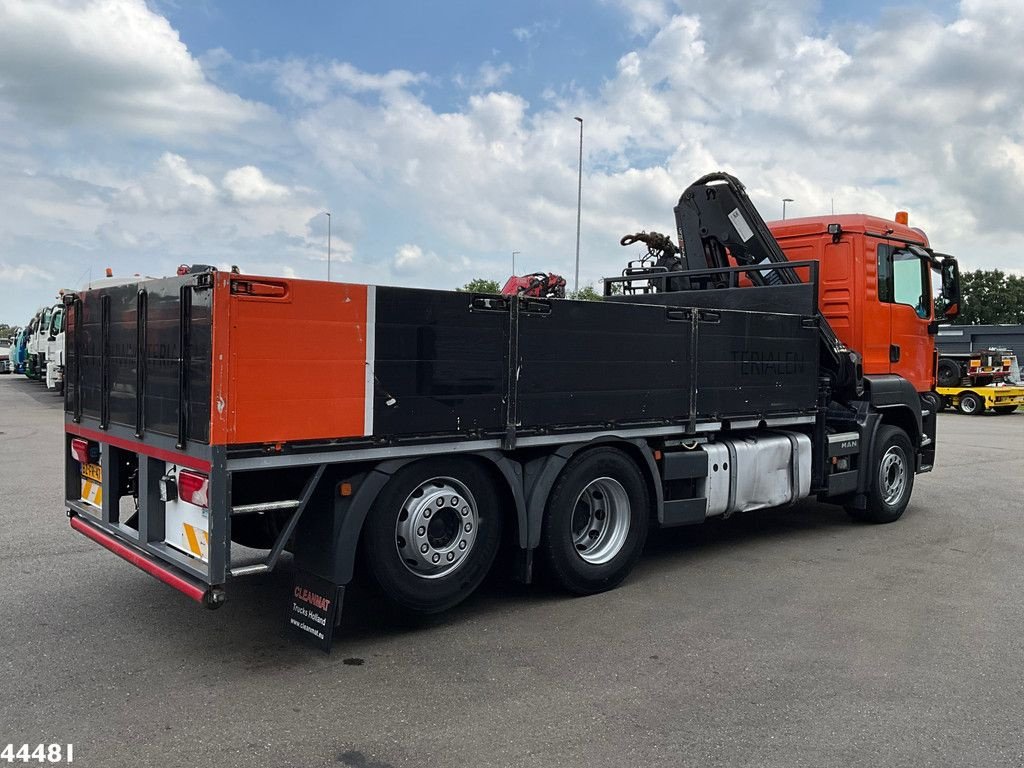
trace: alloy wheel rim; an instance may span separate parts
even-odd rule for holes
[[[609,562],[620,552],[625,543],[630,527],[630,504],[627,492],[619,481],[610,477],[601,477],[590,482],[579,494],[574,505],[570,523],[574,549],[579,557],[589,564],[599,565]]]
[[[396,523],[395,540],[398,555],[405,568],[417,576],[426,579],[435,579],[450,575],[465,563],[476,541],[480,523],[479,511],[473,495],[463,483],[451,477],[435,477],[420,483],[409,495],[401,506]]]
[[[883,501],[890,506],[895,506],[902,497],[907,483],[907,469],[906,458],[902,450],[895,446],[890,446],[883,456],[879,470],[879,486],[882,491]]]

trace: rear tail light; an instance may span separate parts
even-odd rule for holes
[[[178,497],[183,501],[202,507],[208,507],[208,490],[209,480],[207,476],[185,469],[178,472],[177,485]]]
[[[73,438],[71,442],[70,451],[73,458],[80,463],[84,464],[95,463],[99,460],[99,446],[82,438]]]

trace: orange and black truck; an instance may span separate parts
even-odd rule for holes
[[[765,224],[734,177],[713,173],[687,188],[675,209],[678,245],[663,235],[645,257],[606,282],[603,302],[479,294],[243,275],[209,270],[67,295],[66,506],[73,528],[209,608],[221,604],[235,579],[272,570],[287,556],[295,581],[288,622],[299,632],[327,644],[357,566],[392,602],[413,613],[441,612],[469,596],[489,572],[504,541],[513,576],[527,583],[539,567],[572,594],[595,593],[620,584],[640,557],[649,528],[698,524],[710,518],[793,503],[807,497],[842,505],[858,520],[882,523],[898,520],[909,503],[916,474],[929,471],[935,459],[935,327],[956,312],[958,281],[955,260],[934,253],[924,234],[899,222],[865,216],[833,216]],[[305,377],[281,370],[277,350],[286,347]]]

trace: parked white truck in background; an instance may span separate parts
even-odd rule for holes
[[[26,365],[27,375],[33,379],[42,379],[44,372],[46,349],[46,342],[52,307],[42,307],[36,313],[31,324],[32,332],[26,346],[27,356]]]
[[[46,361],[45,368],[42,372],[45,377],[46,388],[63,392],[64,362],[65,351],[64,346],[64,323],[65,311],[63,305],[59,304],[52,306],[48,333],[46,340]]]

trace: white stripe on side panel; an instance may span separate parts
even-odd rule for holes
[[[366,308],[365,379],[364,410],[364,435],[369,436],[373,435],[373,411],[375,387],[374,367],[375,357],[375,286],[367,286]]]

